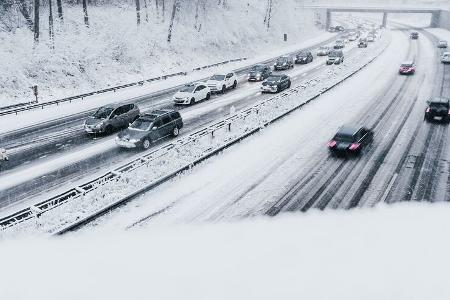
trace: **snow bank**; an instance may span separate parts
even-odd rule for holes
[[[27,28],[20,28],[13,33],[0,32],[0,107],[12,103],[29,101],[32,96],[30,86],[38,84],[42,98],[57,98],[153,77],[158,75],[188,70],[193,67],[239,57],[254,56],[262,51],[266,52],[318,35],[319,29],[313,24],[321,18],[311,10],[306,10],[295,0],[279,1],[273,11],[270,30],[263,23],[266,6],[262,1],[254,0],[245,1],[229,0],[225,9],[217,5],[217,1],[206,1],[205,9],[200,8],[197,22],[195,1],[183,1],[174,26],[172,44],[167,43],[167,34],[171,1],[166,0],[166,16],[157,13],[152,5],[149,9],[149,22],[145,22],[145,9],[143,13],[143,21],[140,27],[136,26],[135,8],[130,4],[125,3],[119,6],[89,6],[90,27],[86,28],[83,23],[81,6],[65,7],[65,24],[55,23],[55,50],[51,50],[45,21],[41,23],[42,27],[41,43],[34,47],[32,33]],[[284,32],[288,34],[289,42],[282,42]],[[48,12],[44,8],[41,17],[44,21]]]
[[[377,300],[382,299],[409,300],[422,299],[445,300],[450,298],[450,288],[448,272],[450,268],[448,237],[450,233],[450,206],[446,203],[429,205],[405,203],[389,207],[384,206],[366,210],[311,212],[304,214],[284,215],[275,219],[261,218],[234,223],[164,227],[155,227],[125,232],[103,232],[99,234],[80,234],[58,239],[25,239],[3,242],[0,247],[2,263],[0,299],[66,299],[216,299],[314,299]]]

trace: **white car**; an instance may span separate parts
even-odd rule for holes
[[[444,63],[450,63],[450,52],[444,52],[441,58],[441,62]]]
[[[229,72],[231,73],[223,74],[216,74],[211,77],[206,83],[209,88],[211,92],[215,93],[216,92],[225,93],[226,90],[232,88],[232,89],[236,88],[238,81],[236,74],[233,72]]]
[[[367,36],[367,41],[370,42],[374,42],[374,36],[370,35]]]
[[[193,104],[202,100],[209,100],[211,95],[210,88],[205,84],[207,83],[199,82],[198,83],[188,84],[181,89],[173,96],[173,100],[175,104],[184,105],[188,105]]]
[[[447,48],[448,46],[447,41],[443,40],[440,40],[438,43],[438,48]]]

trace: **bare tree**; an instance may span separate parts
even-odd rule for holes
[[[88,26],[89,28],[89,22],[87,6],[87,0],[82,0],[83,9],[84,17],[84,22],[87,28]]]
[[[140,0],[135,0],[136,8],[137,24],[138,25],[140,25],[141,18],[140,17]]]
[[[32,19],[28,10],[27,4],[25,0],[18,0],[18,7],[20,12],[23,16],[26,22],[28,28],[32,31],[34,31],[34,24]]]
[[[266,12],[264,20],[264,24],[268,25],[267,26],[267,28],[270,28],[270,23],[272,15],[273,0],[267,0],[267,5]]]
[[[51,45],[52,50],[54,47],[54,38],[53,15],[52,0],[49,0],[49,34]]]
[[[147,24],[149,21],[148,8],[147,4],[147,0],[144,0],[145,13],[146,19]]]
[[[63,13],[62,4],[62,0],[56,0],[58,13],[58,18],[59,18],[62,23],[63,21]]]
[[[172,38],[172,34],[173,26],[176,14],[177,9],[178,11],[179,4],[179,0],[175,0],[173,4],[172,11],[169,28],[168,32],[168,36],[167,40],[169,44],[170,43]]]
[[[35,43],[38,43],[39,41],[39,17],[40,1],[38,0],[34,0],[34,39]]]

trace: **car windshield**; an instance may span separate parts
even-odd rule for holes
[[[254,65],[251,69],[251,71],[255,72],[259,72],[263,70],[264,67],[259,65],[255,66]]]
[[[441,110],[449,109],[448,108],[448,104],[440,102],[435,102],[433,103],[434,102],[430,103],[430,107],[434,109]]]
[[[340,133],[338,132],[333,139],[337,141],[348,142],[353,142],[353,140],[354,140],[352,135],[347,134],[343,133]]]
[[[281,76],[271,76],[267,78],[267,82],[277,82],[281,80]]]
[[[331,51],[333,52],[330,52],[329,57],[339,57],[340,55],[339,56],[340,53],[335,51]]]
[[[401,64],[401,67],[404,68],[408,68],[412,67],[412,64]]]
[[[106,119],[111,113],[114,109],[115,108],[109,107],[101,107],[94,113],[93,117],[99,119]]]
[[[141,118],[139,118],[130,125],[130,128],[137,129],[135,130],[140,130],[145,131],[143,130],[148,130],[152,123],[153,123],[153,119]]]
[[[285,57],[281,57],[277,59],[277,63],[283,63],[287,62],[287,58]]]
[[[184,86],[184,87],[180,89],[180,92],[188,92],[190,93],[194,91],[195,87],[194,85],[188,85]]]
[[[212,80],[221,81],[225,79],[225,75],[214,75],[209,79]]]

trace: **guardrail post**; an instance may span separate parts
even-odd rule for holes
[[[228,125],[228,131],[231,131],[231,122],[229,122]]]

